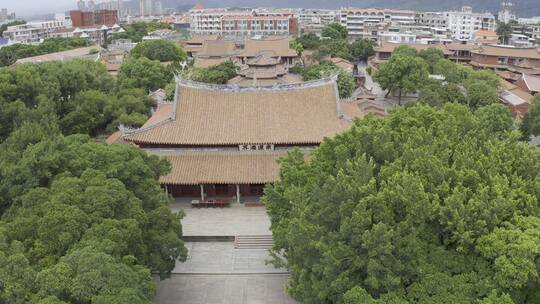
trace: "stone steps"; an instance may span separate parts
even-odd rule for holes
[[[273,245],[273,240],[271,235],[239,235],[235,236],[234,247],[236,249],[271,249]]]

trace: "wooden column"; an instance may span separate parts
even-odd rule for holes
[[[237,203],[240,203],[240,186],[238,183],[236,186],[236,193],[237,199]]]
[[[201,194],[201,202],[204,201],[204,185],[202,184],[200,184]]]

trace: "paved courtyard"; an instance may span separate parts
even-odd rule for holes
[[[285,287],[287,279],[287,274],[267,274],[263,275],[174,275],[169,279],[162,281],[158,284],[157,295],[154,302],[161,304],[290,304],[297,303],[285,294]]]
[[[225,236],[248,235],[271,235],[269,218],[264,207],[245,207],[244,205],[234,204],[227,208],[191,208],[188,202],[180,200],[170,205],[171,210],[176,211],[183,209],[186,215],[182,220],[183,232],[183,236]]]
[[[271,259],[267,249],[235,249],[232,242],[189,242],[185,244],[189,251],[187,260],[183,263],[178,263],[173,271],[176,274],[233,274],[286,273],[286,269],[277,269],[272,265],[266,265],[266,261]]]
[[[157,293],[154,302],[158,304],[290,304],[297,303],[289,297],[285,291],[288,275],[285,269],[277,269],[265,262],[270,259],[268,249],[235,249],[233,242],[185,242],[188,249],[188,257],[185,263],[177,262],[171,278],[157,282]],[[182,220],[183,232],[184,236],[225,236],[248,235],[271,235],[269,218],[264,207],[248,207],[238,204],[234,204],[230,207],[221,209],[205,208],[191,208],[189,202],[184,199],[170,205],[171,210],[176,211],[183,210],[186,215]]]

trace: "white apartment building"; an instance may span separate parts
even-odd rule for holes
[[[496,31],[496,21],[494,15],[490,13],[472,13],[472,7],[464,6],[461,11],[444,12],[447,17],[448,28],[453,34],[454,39],[462,41],[470,41],[474,38],[473,34],[480,30],[485,30]]]
[[[301,9],[297,12],[299,27],[301,33],[314,33],[320,35],[323,28],[327,25],[335,22],[339,22],[339,16],[338,12],[333,10],[317,9]]]
[[[416,23],[420,25],[435,27],[443,29],[448,29],[451,33],[453,39],[463,41],[470,41],[474,39],[474,33],[480,30],[486,30],[495,31],[496,27],[496,21],[494,16],[490,13],[473,13],[471,7],[463,6],[461,11],[437,12],[421,12],[416,15]]]
[[[414,24],[415,20],[415,11],[383,9],[370,9],[348,8],[341,8],[339,15],[339,20],[341,24],[347,28],[349,37],[361,37],[365,38],[376,39],[379,33],[386,30],[389,25],[398,26],[404,24]]]
[[[9,39],[13,43],[21,43],[28,44],[39,43],[48,38],[52,37],[52,33],[56,32],[58,30],[66,28],[64,20],[50,20],[46,21],[42,21],[30,22],[26,24],[11,26],[10,25],[4,33],[2,37]]]

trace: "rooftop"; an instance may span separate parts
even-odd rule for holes
[[[493,56],[515,57],[519,58],[540,59],[540,52],[535,48],[523,48],[509,47],[486,45],[484,45],[479,48],[471,52],[474,54]]]
[[[42,55],[20,59],[16,61],[15,65],[19,64],[30,63],[34,63],[54,61],[60,61],[76,59],[85,58],[96,60],[99,56],[99,46],[90,46],[88,47],[80,48],[59,52]],[[97,52],[93,53],[94,49]]]
[[[177,97],[172,114],[164,121],[135,130],[125,130],[124,140],[138,143],[186,146],[221,146],[247,144],[282,144],[286,145],[305,144],[319,144],[325,138],[347,129],[351,124],[340,118],[337,87],[335,78],[288,85],[279,85],[272,87],[257,87],[241,88],[237,86],[212,85],[204,84],[177,78]]]
[[[264,51],[269,52],[273,52],[275,57],[294,57],[298,56],[297,52],[289,47],[290,38],[281,38],[283,39],[267,40],[258,40],[248,39],[245,41],[244,50],[237,56],[242,57],[254,57]]]
[[[534,92],[540,92],[540,76],[522,74],[523,81],[524,81],[529,91]]]
[[[264,184],[276,182],[279,178],[279,167],[277,160],[281,157],[285,156],[286,152],[279,151],[243,152],[234,151],[232,152],[188,152],[181,154],[169,155],[164,157],[171,163],[171,172],[167,175],[160,177],[160,184],[194,185],[203,184]]]

